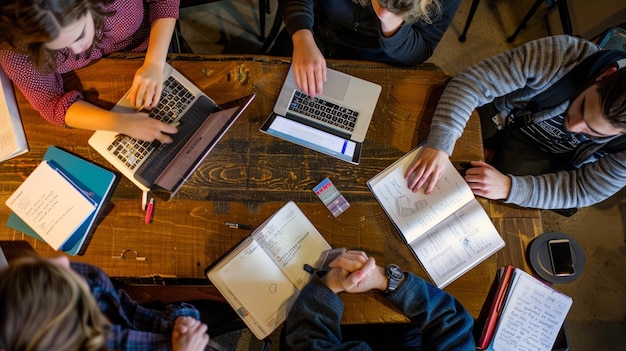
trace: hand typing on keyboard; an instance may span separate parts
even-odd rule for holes
[[[134,77],[132,85],[128,96],[131,103],[132,103],[136,106],[143,106],[148,109],[155,107],[159,102],[163,88],[163,69],[162,65],[144,63],[137,71]]]
[[[124,134],[139,140],[151,142],[156,141],[163,143],[171,143],[173,140],[170,135],[175,134],[178,130],[179,120],[186,107],[193,102],[195,98],[192,93],[177,80],[171,76],[164,82],[161,97],[157,105],[151,108],[144,109],[134,114],[129,114],[129,117],[125,118],[124,124],[130,128]],[[133,99],[130,95],[128,99]]]
[[[308,29],[303,29],[295,32],[292,38],[294,47],[293,54],[293,58],[294,76],[297,87],[306,94],[312,97],[322,94],[323,90],[323,83],[327,80],[326,73],[326,61],[316,44],[311,33]]]
[[[126,114],[122,119],[121,124],[118,130],[123,134],[131,137],[137,139],[150,142],[157,141],[163,143],[171,143],[174,139],[169,135],[178,133],[178,129],[175,125],[171,125],[161,121],[151,118],[146,112],[139,112]]]

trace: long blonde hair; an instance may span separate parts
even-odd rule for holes
[[[105,319],[91,293],[83,284],[78,274],[38,258],[34,259],[16,261],[0,272],[0,334],[0,347],[9,350],[37,351],[52,350],[81,350],[94,351],[105,350],[106,338],[102,329]]]
[[[399,16],[402,16],[405,22],[410,23],[423,22],[421,23],[431,24],[441,18],[442,10],[440,0],[378,0],[379,4],[391,12]],[[362,6],[367,6],[371,4],[371,0],[352,0],[353,2],[361,5]]]

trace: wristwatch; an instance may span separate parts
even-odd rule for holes
[[[389,264],[385,269],[385,273],[388,279],[388,287],[385,291],[385,294],[390,294],[396,291],[396,290],[400,285],[403,281],[405,277],[403,272],[401,268],[397,265],[393,264]]]

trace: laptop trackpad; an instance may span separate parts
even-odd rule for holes
[[[327,79],[323,86],[323,95],[329,97],[338,101],[343,101],[347,91],[348,86],[350,82],[350,77],[339,74],[334,74],[333,72],[327,71],[328,76]]]

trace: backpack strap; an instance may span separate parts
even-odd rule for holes
[[[529,103],[529,112],[519,118],[516,118],[513,124],[517,127],[522,127],[532,123],[534,118],[534,114],[542,110],[556,106],[566,101],[570,100],[578,94],[590,84],[607,68],[616,63],[620,69],[626,64],[626,51],[622,50],[601,50],[589,56],[576,66],[552,86],[543,92],[535,96]],[[613,139],[601,147],[598,151],[606,153],[613,153],[626,150],[626,134]]]
[[[620,152],[626,150],[626,135],[622,135],[620,136],[615,138],[603,145],[598,151],[605,153],[615,153]]]
[[[626,57],[626,51],[620,50],[600,50],[586,58],[548,89],[537,95],[529,102],[531,109],[539,109],[535,112],[556,106],[572,98],[591,83],[599,75],[609,66]]]
[[[534,115],[543,110],[557,106],[566,101],[570,100],[589,85],[598,76],[608,67],[626,59],[626,51],[622,50],[601,50],[585,58],[570,71],[549,88],[532,98],[527,104],[525,108],[518,108],[513,110],[507,122],[507,127],[513,127],[517,128],[526,126],[533,123]]]

